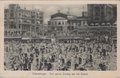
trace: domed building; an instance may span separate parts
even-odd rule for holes
[[[68,11],[66,14],[62,13],[59,11],[57,11],[59,12],[52,15],[51,16],[50,21],[48,21],[49,29],[53,31],[54,30],[60,31],[64,31],[75,30],[73,29],[81,26],[86,26],[87,24],[87,14],[86,16],[84,12],[83,11],[82,16],[78,17],[74,15],[71,15]]]
[[[67,19],[68,21],[67,16],[67,15],[63,13],[62,14],[59,10],[58,13],[56,13],[52,15],[51,14],[51,18],[49,22],[48,23],[50,30],[55,30],[59,31],[63,30],[67,25],[68,27]]]

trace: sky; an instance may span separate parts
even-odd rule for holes
[[[47,24],[47,23],[50,19],[50,17],[53,13],[54,14],[58,12],[59,9],[61,13],[65,13],[65,14],[69,11],[70,14],[72,15],[81,16],[81,15],[83,11],[87,11],[87,5],[83,4],[78,4],[80,5],[74,4],[76,5],[71,4],[73,5],[69,4],[20,4],[20,5],[23,9],[25,7],[27,9],[38,9],[44,12],[44,23]]]

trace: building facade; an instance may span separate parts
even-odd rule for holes
[[[44,13],[39,10],[29,10],[25,8],[20,7],[20,5],[14,4],[10,4],[8,8],[4,10],[5,14],[4,21],[5,31],[4,29],[5,38],[37,38],[39,42],[40,37],[43,40],[48,39],[50,40],[56,38],[56,39],[58,42],[62,42],[68,40],[69,40],[73,42],[77,39],[77,41],[82,40],[80,39],[91,38],[98,37],[105,34],[106,32],[106,35],[113,36],[113,38],[116,38],[116,34],[117,29],[113,24],[116,20],[116,15],[113,14],[113,9],[115,14],[116,12],[116,7],[112,5],[102,5],[100,4],[96,5],[92,4],[88,4],[88,11],[86,12],[82,12],[82,16],[78,16],[72,15],[68,12],[69,13],[62,13],[59,11],[51,16],[49,22],[48,20],[48,25],[43,25],[43,17]],[[112,25],[111,26],[107,26],[108,23],[112,23]],[[104,22],[105,24],[105,26],[101,26],[103,25]],[[100,9],[96,9],[96,7],[98,8]],[[97,25],[99,26],[94,26]],[[111,18],[110,16],[111,14]]]
[[[88,24],[91,25],[112,25],[116,22],[117,10],[116,5],[110,4],[89,4],[87,5],[88,7]]]
[[[83,26],[86,26],[87,24],[87,17],[86,12],[83,12],[82,16],[76,17],[78,16],[72,15],[69,13],[67,14],[61,13],[59,10],[58,13],[51,15],[51,18],[49,22],[48,20],[48,25],[50,30],[53,31],[58,30],[56,31],[61,31],[65,32],[69,31],[68,32],[75,29],[76,28]]]
[[[88,8],[87,12],[82,12],[82,16],[77,17],[79,16],[70,15],[69,13],[65,14],[64,14],[60,12],[57,13],[52,15],[50,20],[49,23],[49,28],[50,28],[52,32],[55,32],[52,34],[55,34],[56,40],[59,42],[64,42],[68,41],[69,42],[73,42],[73,43],[77,41],[78,42],[80,41],[78,40],[84,39],[82,40],[89,39],[99,39],[100,37],[104,38],[106,36],[111,36],[111,38],[115,38],[116,41],[116,35],[117,37],[116,33],[117,29],[115,24],[114,26],[114,24],[116,20],[116,14],[113,14],[116,12],[113,12],[115,7],[116,6],[110,5],[108,5],[104,4],[106,5],[102,4],[104,5],[99,4],[93,5],[95,4],[87,4]],[[59,25],[60,27],[61,25],[61,29],[59,30]],[[57,31],[61,31],[59,32]]]
[[[50,21],[48,23],[50,30],[52,30],[63,31],[66,26],[68,26],[68,24],[67,19],[68,21],[67,16],[68,15],[61,13],[59,10],[58,13],[51,15]]]
[[[69,25],[68,29],[71,30],[76,29],[80,27],[84,27],[87,26],[87,21],[88,17],[87,16],[87,12],[82,12],[82,16],[76,17],[78,16],[74,16],[70,17],[68,15],[68,25]]]
[[[31,37],[31,33],[34,34],[40,33],[39,32],[39,30],[42,25],[43,27],[43,15],[44,13],[39,10],[28,10],[25,8],[20,7],[20,5],[16,4],[10,4],[4,11],[5,16],[4,17],[4,25],[5,29],[4,34],[5,32],[5,38],[10,38],[8,37],[14,38],[28,36],[26,37]]]

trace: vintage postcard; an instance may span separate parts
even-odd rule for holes
[[[120,78],[120,59],[119,54],[120,56],[119,49],[119,22],[120,22],[119,10],[120,2],[118,1],[77,1],[58,1],[60,0],[54,1],[14,1],[1,1],[0,14],[0,45],[1,43],[0,50],[0,60],[1,58],[0,67],[0,78],[58,78],[56,77],[63,78],[80,78],[78,77],[85,78]]]

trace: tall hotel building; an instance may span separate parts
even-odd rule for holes
[[[88,24],[91,25],[92,24],[93,25],[94,24],[95,25],[99,23],[99,25],[109,25],[107,24],[112,25],[118,20],[116,19],[117,13],[117,9],[116,5],[112,4],[89,4],[87,5],[88,7],[88,18],[89,16],[88,20]]]
[[[5,38],[15,38],[30,37],[28,38],[32,37],[36,37],[39,32],[41,26],[43,26],[43,17],[44,13],[39,10],[33,9],[35,10],[29,10],[25,8],[22,8],[20,5],[16,4],[11,4],[8,6],[9,7],[5,9],[4,12],[5,16],[4,14],[4,34]]]

